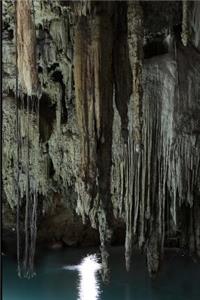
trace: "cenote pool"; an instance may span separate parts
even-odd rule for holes
[[[160,273],[157,279],[150,280],[145,266],[145,261],[143,257],[136,253],[133,258],[132,268],[129,273],[125,272],[123,247],[112,248],[111,255],[111,281],[109,285],[104,285],[99,274],[99,265],[95,260],[93,255],[98,253],[98,249],[70,250],[53,250],[46,252],[40,253],[37,258],[36,266],[37,276],[29,280],[18,278],[16,272],[16,264],[15,260],[3,255],[3,291],[2,289],[3,300],[200,300],[200,265],[188,258],[179,256],[175,253],[171,253],[167,254]]]

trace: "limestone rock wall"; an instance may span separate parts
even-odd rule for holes
[[[152,276],[159,268],[164,249],[170,243],[170,239],[176,238],[176,245],[196,255],[200,255],[200,125],[200,95],[199,16],[199,4],[195,1],[189,8],[189,24],[190,34],[187,48],[181,44],[181,20],[182,10],[179,2],[139,4],[141,12],[138,16],[137,29],[131,22],[131,13],[126,2],[108,3],[91,3],[85,6],[74,6],[71,2],[36,0],[33,7],[36,32],[37,66],[41,92],[39,115],[39,124],[40,140],[38,153],[30,165],[30,176],[34,176],[37,164],[38,197],[38,233],[40,240],[44,239],[46,228],[51,228],[48,232],[53,240],[65,240],[65,244],[84,244],[84,241],[75,241],[64,231],[75,226],[77,232],[86,232],[98,243],[98,233],[100,239],[103,262],[106,270],[108,263],[108,251],[112,233],[121,241],[121,235],[114,234],[118,229],[126,227],[126,267],[130,267],[132,246],[138,246],[146,252],[149,272]],[[5,0],[3,6],[3,179],[5,210],[4,219],[9,213],[8,203],[14,212],[16,207],[17,165],[16,102],[15,92],[16,86],[16,52],[15,7],[12,0]],[[20,180],[21,200],[21,231],[23,231],[24,197],[26,190],[26,183],[22,172]],[[35,155],[34,142],[30,146],[30,155]],[[16,227],[14,223],[9,225],[4,222],[6,228]],[[77,213],[81,216],[85,223],[83,227]],[[20,113],[26,115],[25,109],[21,106]],[[134,103],[139,104],[140,110],[136,111]],[[140,137],[136,138],[134,131],[140,132]],[[135,147],[140,139],[140,148]],[[91,232],[90,225],[97,230]],[[137,30],[144,31],[139,36]],[[141,129],[135,130],[142,123]],[[164,18],[167,12],[169,19]]]

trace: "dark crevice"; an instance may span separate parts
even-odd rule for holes
[[[145,45],[144,45],[143,49],[144,53],[144,58],[146,59],[150,58],[154,56],[162,55],[168,53],[168,49],[167,45],[165,45],[163,40],[161,40],[157,39],[150,42]]]
[[[47,69],[48,73],[49,73],[56,70],[57,67],[59,67],[59,64],[57,63],[52,64],[51,66],[47,67]],[[56,81],[56,80],[55,79],[55,81]]]
[[[40,117],[39,121],[40,135],[40,140],[43,142],[47,141],[50,137],[51,134],[53,130],[53,124],[56,117],[56,114],[55,105],[51,105],[51,102],[49,98],[46,94],[43,94],[40,101],[40,111],[39,109]]]
[[[181,37],[182,29],[182,25],[180,24],[175,25],[173,27],[173,31],[176,42],[181,43],[182,46]]]
[[[38,66],[38,71],[39,75],[41,73],[43,73],[43,68],[40,66]]]
[[[53,177],[55,173],[55,171],[52,160],[49,158],[49,178],[53,178]]]
[[[9,29],[11,30],[8,30],[8,39],[11,40],[14,38],[14,34],[13,29]]]
[[[61,120],[61,124],[67,123],[68,118],[68,114],[67,109],[65,103],[66,92],[65,85],[63,81],[63,76],[61,72],[57,70],[54,73],[53,71],[52,77],[53,81],[58,82],[60,83],[62,90],[62,95],[61,99],[62,105]],[[56,65],[55,63],[54,65]]]

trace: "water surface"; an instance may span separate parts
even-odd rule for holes
[[[37,264],[36,266],[37,276],[29,280],[25,279],[19,279],[17,276],[15,260],[6,256],[3,257],[3,291],[2,289],[3,300],[200,300],[200,264],[194,263],[191,259],[184,257],[180,257],[175,253],[168,254],[164,261],[161,271],[157,279],[153,280],[149,279],[145,265],[144,257],[138,254],[133,255],[133,262],[131,271],[128,274],[125,270],[123,248],[113,248],[111,252],[111,281],[109,285],[104,285],[101,280],[98,265],[92,264],[92,260],[86,260],[84,265],[84,258],[92,254],[98,253],[98,249],[73,250],[69,249],[63,250],[53,250],[42,253],[37,257]]]

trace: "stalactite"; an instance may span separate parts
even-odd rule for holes
[[[27,97],[27,102],[26,121],[25,125],[26,131],[26,155],[25,160],[26,164],[25,168],[26,184],[26,192],[25,199],[26,197],[25,216],[25,229],[24,227],[25,235],[25,244],[24,263],[24,270],[25,276],[29,277],[28,270],[27,272],[28,267],[28,263],[29,251],[30,247],[29,246],[29,224],[30,204],[30,185],[29,168],[30,154],[29,150],[30,146],[29,135],[29,117],[30,111],[29,113],[30,99],[28,95]]]
[[[121,121],[121,134],[123,138],[125,144],[127,144],[128,136],[128,104],[131,92],[132,92],[131,71],[129,60],[128,46],[127,35],[127,7],[126,3],[121,4],[123,3],[119,2],[121,3],[116,3],[116,15],[114,41],[114,51],[113,55],[114,63],[114,76],[115,92],[114,99],[115,97],[116,108],[119,113]]]
[[[90,34],[91,29],[88,21],[84,17],[80,17],[79,23],[78,23],[76,31],[75,39],[74,70],[75,85],[76,99],[76,109],[78,125],[81,132],[81,176],[86,185],[89,190],[95,186],[96,176],[96,141],[95,120],[95,98],[93,86],[95,78],[93,66],[98,62],[94,61],[94,54],[92,54],[92,48]],[[96,100],[98,103],[98,98]]]
[[[136,151],[139,151],[141,144],[142,136],[141,138],[142,128],[142,68],[143,46],[143,22],[142,9],[140,3],[137,1],[128,3],[127,19],[128,25],[128,40],[129,56],[132,72],[133,81],[132,90],[132,106],[133,104],[132,111],[133,117],[131,126],[133,131],[133,138],[135,146]]]
[[[21,197],[20,192],[20,188],[18,183],[20,178],[20,151],[21,144],[20,125],[19,106],[20,105],[19,101],[18,88],[18,80],[17,61],[17,50],[16,52],[16,89],[15,93],[16,97],[16,124],[17,148],[17,194],[17,210],[16,223],[17,243],[17,264],[18,276],[21,277],[21,266],[20,247],[20,240],[21,242],[20,235],[20,199]],[[17,27],[17,23],[16,21],[16,25]],[[16,42],[17,44],[17,39]]]
[[[128,127],[129,133],[128,138],[127,153],[125,157],[127,157],[126,186],[125,208],[126,216],[126,232],[125,249],[126,267],[129,271],[132,250],[133,234],[135,235],[138,216],[140,186],[140,160],[141,162],[140,152],[142,144],[142,58],[143,36],[142,13],[142,9],[139,2],[129,2],[127,12],[128,36],[128,43],[129,57],[131,66],[133,83],[132,86],[132,96],[131,94],[128,110],[128,115],[129,123]],[[132,214],[134,209],[134,215]]]
[[[37,199],[38,195],[38,172],[39,142],[39,88],[36,59],[36,40],[34,22],[31,9],[33,4],[28,0],[21,1],[19,0],[16,3],[16,62],[17,60],[16,85],[17,113],[17,146],[18,150],[17,177],[18,192],[17,209],[17,240],[18,274],[28,278],[34,276],[34,269],[33,264],[36,240]],[[22,248],[20,225],[19,217],[20,205],[21,199],[23,202],[25,198],[25,211],[24,230],[25,234],[23,266],[22,266],[20,249]],[[34,157],[34,162],[30,159]],[[33,153],[29,152],[33,149]]]
[[[126,225],[125,257],[127,271],[130,267],[133,242],[146,251],[147,265],[149,272],[152,276],[158,271],[166,242],[168,238],[181,235],[180,242],[192,253],[200,256],[199,193],[200,164],[199,155],[199,121],[192,122],[196,112],[196,99],[199,99],[199,89],[193,76],[199,77],[199,69],[194,64],[194,60],[189,64],[192,54],[200,65],[198,58],[190,47],[176,49],[177,53],[175,58],[171,58],[171,53],[162,57],[151,58],[142,66],[142,50],[143,36],[142,13],[139,2],[123,3],[124,7],[119,13],[115,33],[112,28],[115,24],[115,9],[117,5],[84,1],[78,12],[78,23],[75,30],[74,61],[74,76],[75,84],[77,121],[80,137],[81,160],[80,173],[77,174],[77,163],[75,157],[79,155],[79,147],[74,151],[73,164],[75,166],[73,176],[76,176],[77,212],[81,214],[84,222],[89,218],[92,227],[98,229],[100,234],[102,262],[103,267],[102,274],[105,281],[109,274],[108,262],[109,256],[109,246],[112,233],[113,209],[111,199],[110,185],[116,178],[118,185],[112,198],[116,218],[124,218]],[[17,175],[17,240],[18,274],[23,270],[23,275],[31,276],[34,271],[34,255],[36,242],[38,191],[42,184],[37,179],[39,172],[37,164],[40,153],[39,136],[39,101],[36,97],[31,98],[32,94],[37,94],[38,88],[35,55],[34,25],[31,20],[31,6],[28,0],[22,1],[17,1],[19,25],[17,29],[18,41],[17,45],[19,82],[16,83],[17,115],[18,170]],[[185,46],[188,42],[188,1],[183,2],[183,25],[182,41]],[[22,252],[21,220],[22,206],[26,201],[26,232],[25,253]],[[64,148],[60,146],[62,134],[61,114],[62,104],[59,98],[56,117],[58,126],[55,130],[61,152]],[[114,108],[117,121],[113,130],[113,98],[116,104]],[[59,161],[56,172],[61,173],[62,165]],[[69,84],[69,97],[71,97],[71,90],[72,84]],[[23,254],[25,269],[21,269],[22,263]],[[115,179],[111,178],[111,163],[113,172]],[[143,101],[141,84],[142,80],[144,92]],[[198,22],[197,13],[195,13],[196,28]],[[116,87],[113,96],[113,81]],[[112,145],[112,134],[116,136]],[[142,79],[142,67],[145,75]],[[196,36],[195,45],[199,43]],[[124,29],[124,34],[118,31]],[[120,134],[116,133],[119,127]],[[73,122],[76,134],[76,127]]]
[[[189,5],[188,0],[182,0],[182,32],[181,36],[183,45],[186,46],[187,46],[189,37],[189,22],[188,15],[189,11],[188,7]]]
[[[78,22],[75,35],[74,74],[76,98],[76,106],[77,120],[81,138],[81,176],[85,186],[80,182],[77,187],[79,196],[78,205],[79,212],[84,218],[88,215],[92,224],[99,229],[101,244],[102,261],[104,266],[102,275],[106,282],[108,275],[108,256],[107,247],[110,241],[109,218],[111,201],[110,191],[111,173],[112,145],[113,95],[112,60],[112,27],[110,13],[112,11],[111,4],[104,4],[98,7],[104,12],[102,14],[94,13],[94,15],[80,16]],[[86,192],[87,196],[83,198]]]
[[[22,1],[18,0],[16,2],[17,26],[17,50],[19,77],[19,83],[24,92],[30,96],[38,92],[38,80],[36,64],[36,48],[35,50],[36,41],[34,23],[32,19],[32,14],[31,9],[32,5],[30,0],[26,0]]]
[[[194,46],[198,49],[200,49],[200,24],[199,20],[200,14],[200,2],[198,1],[194,1],[193,4],[193,8],[192,8],[190,24],[191,24],[191,28],[193,32],[193,38],[192,38]]]

